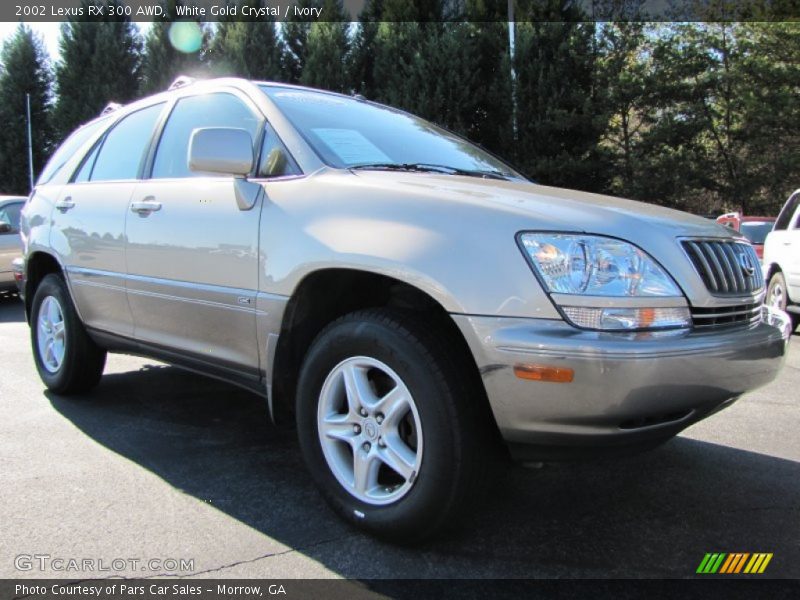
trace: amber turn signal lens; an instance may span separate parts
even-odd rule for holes
[[[564,383],[572,382],[574,377],[574,372],[572,368],[550,366],[546,365],[531,365],[522,364],[514,366],[514,373],[518,378],[527,380]]]

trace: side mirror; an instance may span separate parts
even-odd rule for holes
[[[9,223],[4,222],[0,221],[0,234],[5,234],[14,233],[13,229]]]
[[[249,133],[243,129],[229,128],[200,128],[193,131],[190,140],[188,155],[188,166],[191,171],[223,174],[244,177],[251,172],[254,160],[252,139]]]

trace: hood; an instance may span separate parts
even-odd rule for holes
[[[671,237],[695,237],[742,238],[738,234],[712,220],[652,204],[597,194],[540,185],[528,182],[507,181],[450,175],[377,171],[359,171],[354,173],[366,186],[375,185],[401,193],[458,204],[467,204],[473,207],[480,206],[506,214],[511,213],[519,217],[520,230],[525,228],[602,234],[635,241],[636,233],[655,232]]]

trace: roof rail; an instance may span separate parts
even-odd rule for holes
[[[100,113],[99,117],[100,116],[106,115],[114,112],[119,109],[123,106],[122,104],[113,102],[109,102],[103,109]]]
[[[196,79],[192,77],[181,75],[176,78],[168,88],[168,91],[170,91],[185,87],[194,83]]]

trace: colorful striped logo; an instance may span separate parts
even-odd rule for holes
[[[696,571],[699,574],[763,574],[767,566],[773,557],[773,553],[706,553]]]

